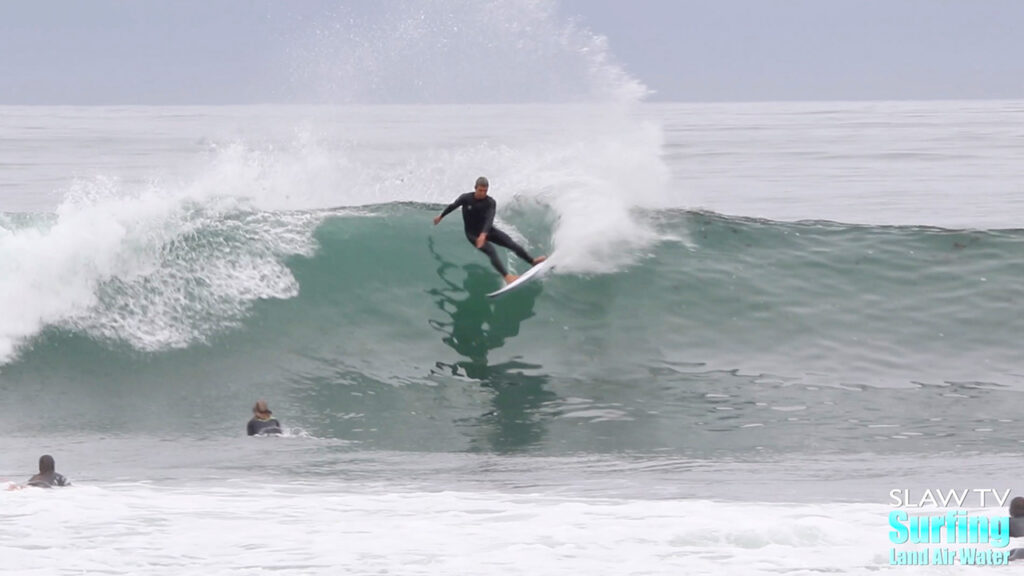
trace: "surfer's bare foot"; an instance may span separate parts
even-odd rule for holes
[[[543,262],[547,259],[547,256],[539,256],[533,260],[532,264],[535,265],[539,264]]]
[[[511,284],[513,282],[518,279],[519,276],[512,274],[508,274],[505,276],[505,280],[507,284]]]

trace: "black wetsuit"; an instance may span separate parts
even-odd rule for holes
[[[1011,517],[1009,522],[1010,534],[1009,534],[1011,538],[1017,538],[1024,537],[1024,517],[1017,516],[1019,517]],[[1010,555],[1007,560],[1015,561],[1024,559],[1024,548],[1016,548],[1010,550]]]
[[[1017,517],[1010,517],[1009,523],[1010,531],[1010,537],[1017,538],[1024,537],[1024,516]]]
[[[500,260],[492,243],[509,249],[516,253],[522,259],[532,264],[534,259],[524,249],[501,230],[492,226],[496,211],[496,201],[488,195],[478,200],[472,191],[461,195],[441,213],[442,218],[457,208],[461,206],[465,233],[468,241],[475,246],[478,236],[482,233],[486,234],[486,241],[480,250],[488,256],[493,266],[502,276],[506,276],[508,272]]]
[[[28,486],[47,488],[56,487],[70,486],[71,483],[61,474],[55,472],[39,473],[28,480]]]
[[[248,422],[247,429],[248,436],[258,435],[281,434],[282,430],[278,420],[274,418],[263,420],[254,417]]]

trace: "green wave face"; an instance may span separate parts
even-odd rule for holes
[[[336,212],[300,215],[307,227],[268,226],[267,220],[297,216],[233,215],[233,225],[214,219],[160,246],[158,264],[145,275],[104,279],[91,312],[52,324],[30,339],[4,367],[0,380],[19,434],[45,430],[217,434],[240,428],[255,397],[267,398],[281,419],[321,437],[345,438],[383,449],[558,451],[661,450],[691,452],[756,450],[771,435],[779,450],[868,448],[875,426],[899,419],[922,434],[939,434],[943,414],[957,412],[965,429],[1013,415],[1004,397],[1024,385],[1016,337],[1024,327],[1018,305],[1024,295],[1024,234],[1019,231],[955,231],[927,228],[851,226],[824,222],[779,223],[680,211],[638,213],[664,239],[645,248],[630,248],[629,265],[607,273],[581,273],[561,268],[499,300],[486,298],[501,282],[485,258],[465,240],[458,221],[431,227],[437,206],[392,203],[356,213]],[[252,259],[275,260],[295,288],[246,298],[203,297],[204,290],[231,295],[216,282],[265,282],[244,273],[211,275],[196,263],[215,262],[241,270]],[[549,253],[559,223],[544,212],[513,214],[516,232],[532,252]],[[181,309],[176,325],[196,336],[147,347],[137,334],[119,339],[117,328],[167,327],[161,312],[173,303]],[[957,396],[983,396],[992,400],[976,420],[963,418]],[[312,234],[309,250],[274,250],[303,229]],[[507,254],[510,267],[526,266]],[[905,416],[907,404],[920,409]]]

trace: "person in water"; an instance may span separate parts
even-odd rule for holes
[[[281,434],[282,430],[280,424],[277,419],[272,418],[272,412],[268,407],[266,400],[258,400],[253,407],[253,417],[248,423],[247,430],[248,436],[258,435]]]
[[[521,258],[533,265],[543,262],[547,256],[532,257],[504,232],[492,225],[496,212],[496,201],[488,195],[489,181],[481,176],[476,180],[474,192],[462,194],[439,215],[433,221],[436,226],[444,217],[461,206],[466,237],[468,241],[488,256],[494,268],[500,273],[508,284],[514,281],[519,277],[508,272],[500,260],[493,243],[511,250]]]
[[[47,488],[69,486],[72,484],[62,475],[55,472],[55,463],[54,458],[50,455],[44,455],[39,458],[39,473],[31,477],[26,484],[29,486]]]
[[[1016,497],[1011,500],[1009,507],[1010,525],[1009,524],[1010,537],[1015,538],[1024,537],[1024,497]],[[1015,561],[1024,559],[1024,548],[1017,548],[1010,550],[1009,561]]]

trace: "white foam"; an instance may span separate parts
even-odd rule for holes
[[[498,174],[500,180],[519,195],[537,200],[552,208],[558,216],[551,245],[558,254],[558,273],[581,273],[612,272],[635,261],[641,250],[660,238],[636,210],[667,205],[668,171],[660,159],[661,135],[658,126],[621,121],[608,123],[570,134],[576,141],[525,153],[527,160],[519,160]]]
[[[498,200],[501,225],[516,228],[509,215],[522,205],[540,205],[552,211],[553,237],[525,239],[529,245],[549,245],[558,252],[558,273],[598,273],[615,271],[635,261],[642,250],[661,238],[636,210],[678,205],[678,194],[669,194],[670,173],[661,158],[662,138],[660,126],[634,117],[627,106],[607,104],[588,106],[516,107],[487,107],[475,109],[470,123],[456,110],[443,107],[400,108],[375,119],[382,124],[416,119],[404,132],[403,143],[392,143],[384,136],[373,134],[374,125],[358,126],[347,122],[364,111],[348,110],[338,113],[345,132],[339,135],[327,127],[319,128],[316,138],[308,131],[271,149],[255,149],[237,141],[221,148],[201,180],[204,186],[246,196],[262,210],[314,209],[396,202],[447,203],[470,188],[477,175],[486,174],[491,182],[491,194]],[[494,135],[472,139],[473,144],[453,146],[449,135],[438,136],[437,131],[475,132],[477,122]],[[364,146],[354,150],[345,140],[345,136],[357,137]],[[328,116],[319,123],[329,127]]]
[[[558,273],[612,272],[636,260],[637,253],[657,238],[649,226],[635,217],[632,210],[656,200],[662,206],[670,177],[662,158],[661,127],[632,117],[633,107],[650,93],[615,60],[607,39],[560,15],[558,4],[525,0],[482,2],[472,0],[431,0],[424,2],[388,2],[370,14],[327,14],[291,53],[299,99],[335,103],[568,103],[589,107],[584,114],[568,107],[540,113],[530,142],[508,143],[508,135],[488,127],[503,124],[499,115],[480,118],[482,138],[429,159],[415,158],[402,171],[420,192],[399,199],[396,188],[379,200],[449,201],[451,192],[468,188],[479,172],[490,175],[494,192],[541,201],[555,210],[558,220],[552,246],[558,253]],[[440,196],[425,193],[432,189],[445,191]]]
[[[77,183],[49,221],[34,226],[3,228],[0,235],[0,361],[8,361],[21,343],[50,324],[84,331],[96,337],[126,342],[137,348],[149,350],[188,345],[237,320],[252,302],[261,298],[287,298],[298,292],[295,281],[279,256],[311,250],[309,232],[315,224],[313,216],[254,214],[239,200],[219,195],[215,189],[190,187],[175,188],[152,187],[136,192],[127,191],[115,180],[100,178]]]
[[[613,58],[607,39],[560,15],[557,3],[528,0],[479,1],[475,0],[393,0],[377,3],[377,9],[345,13],[342,6],[322,14],[308,29],[300,28],[289,55],[293,76],[290,88],[296,101],[335,104],[436,104],[467,103],[636,102],[648,94],[648,88],[627,73]]]
[[[0,525],[0,550],[7,570],[20,574],[50,573],[65,568],[110,574],[252,574],[270,571],[295,574],[396,573],[415,575],[479,574],[609,574],[665,575],[688,574],[868,573],[887,568],[888,541],[885,520],[888,509],[873,504],[775,504],[607,498],[572,498],[506,492],[396,491],[385,486],[357,487],[326,480],[312,484],[268,485],[248,480],[218,485],[161,486],[130,484],[0,493],[7,520]]]

